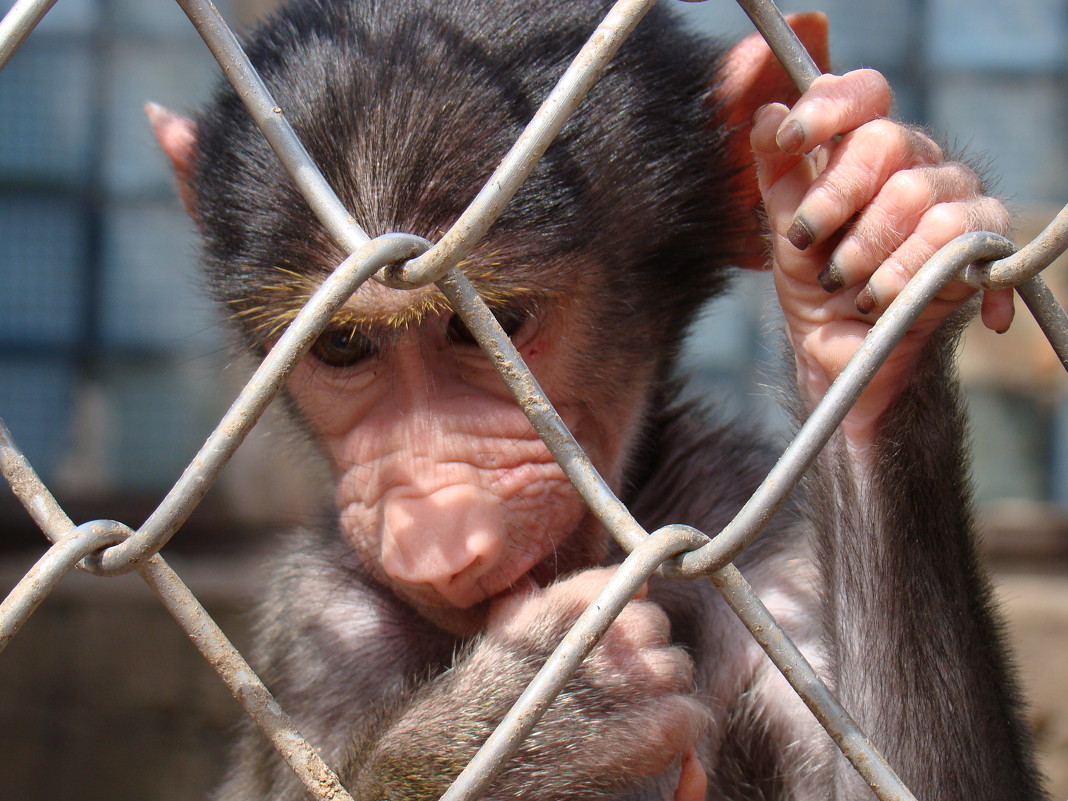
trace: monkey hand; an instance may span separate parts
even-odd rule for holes
[[[755,112],[751,140],[770,231],[776,286],[797,363],[799,392],[806,403],[814,406],[847,363],[874,322],[919,268],[940,248],[959,235],[974,230],[1008,231],[1010,217],[1000,202],[983,194],[979,177],[965,164],[944,160],[940,147],[922,132],[885,119],[892,101],[889,86],[881,75],[866,69],[839,76],[825,75],[817,79],[791,110],[774,103]],[[862,446],[875,440],[882,416],[901,393],[935,330],[973,295],[973,289],[953,281],[928,306],[846,417],[842,427],[851,443]],[[1005,331],[1013,319],[1012,291],[987,292],[982,303],[982,321],[992,330]]]
[[[491,786],[485,797],[553,801],[569,798],[610,799],[647,778],[664,772],[695,746],[709,715],[704,706],[692,696],[693,664],[685,650],[668,644],[669,620],[658,605],[638,598],[626,606]],[[570,628],[611,577],[611,569],[588,570],[542,589],[502,597],[492,603],[485,631],[472,640],[447,671],[389,701],[368,729],[357,731],[352,760],[340,772],[356,798],[368,801],[430,801],[440,797],[505,715]],[[676,794],[680,801],[693,801],[700,788],[704,770],[692,756],[684,760]]]
[[[560,778],[561,786],[547,787],[547,797],[614,797],[630,784],[665,771],[680,755],[690,754],[709,717],[706,709],[693,695],[693,662],[683,649],[669,644],[669,621],[660,607],[639,597],[628,604],[581,666],[512,761],[512,770]],[[530,664],[543,662],[612,575],[611,568],[584,571],[532,594],[510,597],[496,603],[491,613],[487,638]],[[689,784],[696,784],[701,763],[691,758]]]

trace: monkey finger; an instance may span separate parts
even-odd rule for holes
[[[826,291],[831,292],[863,282],[882,264],[887,257],[901,246],[912,233],[925,213],[935,205],[974,196],[979,190],[979,178],[968,168],[956,162],[937,166],[902,170],[892,174],[872,201],[862,212],[834,250],[826,267],[817,279]],[[802,205],[802,209],[809,203],[807,198]],[[798,211],[799,218],[806,212]]]
[[[774,141],[770,134],[771,128],[766,126],[762,132],[754,128],[753,147],[758,181],[768,226],[774,234],[785,239],[797,208],[805,196],[817,174],[812,158],[784,155],[775,148]]]
[[[681,756],[679,780],[674,796],[674,801],[702,801],[706,798],[707,786],[707,776],[700,760],[694,748],[690,748]]]
[[[669,641],[670,624],[666,614],[661,607],[654,603],[645,601],[631,601],[623,610],[613,623],[605,636],[604,642],[620,641],[626,643],[626,647],[635,651],[646,648],[656,648],[664,645]]]
[[[1003,333],[1009,329],[1014,318],[1015,291],[1011,289],[989,291],[984,293],[981,309],[981,318],[984,326],[997,333]]]
[[[659,699],[648,705],[654,709],[647,709],[640,712],[648,724],[659,726],[658,737],[648,737],[647,742],[658,751],[663,762],[661,770],[665,769],[678,755],[692,748],[697,738],[709,725],[711,716],[707,707],[700,700],[688,695],[671,695]]]
[[[778,146],[775,140],[775,135],[782,121],[788,113],[787,107],[779,103],[771,103],[758,108],[753,117],[753,125],[750,135],[750,144],[756,160],[758,186],[763,196],[786,173],[792,169],[803,157],[784,153]]]
[[[981,198],[972,202],[953,202],[937,204],[925,213],[913,233],[873,274],[856,299],[857,310],[864,314],[882,311],[896,297],[907,282],[939,249],[957,236],[973,230],[991,230],[1001,232],[1007,225],[1007,213],[999,202],[991,198]],[[944,311],[941,316],[963,303],[973,292],[969,287],[952,281],[936,299],[949,304],[950,308]]]
[[[648,689],[659,694],[684,694],[692,691],[694,680],[694,664],[689,654],[679,646],[666,646],[657,648],[646,648],[639,653],[640,670]]]
[[[644,703],[635,703],[627,720],[619,722],[614,728],[615,732],[632,732],[620,746],[628,751],[627,769],[641,775],[656,775],[666,770],[678,759],[678,755],[687,753],[711,722],[708,708],[695,698],[685,695],[673,695],[653,699]]]
[[[853,130],[870,121],[888,115],[893,95],[885,78],[875,70],[861,69],[842,76],[826,75],[819,76],[781,122],[776,133],[776,142],[783,152],[793,154],[807,153],[836,136]]]
[[[876,120],[849,134],[838,145],[825,149],[830,154],[826,168],[818,175],[797,209],[789,230],[791,243],[800,250],[824,241],[872,202],[877,196],[889,194],[893,197],[904,192],[912,207],[927,208],[922,203],[930,193],[928,183],[914,179],[911,185],[901,182],[893,183],[898,176],[920,165],[937,164],[941,159],[941,151],[935,143],[923,134],[887,120]],[[896,191],[887,193],[887,186]]]

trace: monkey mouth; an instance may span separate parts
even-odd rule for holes
[[[485,629],[491,606],[512,596],[526,594],[546,587],[563,576],[596,564],[585,560],[579,565],[577,560],[569,559],[566,563],[570,569],[564,570],[558,554],[553,554],[539,562],[502,589],[495,591],[466,607],[460,608],[446,601],[435,592],[423,592],[413,589],[397,590],[402,598],[415,609],[418,614],[438,627],[461,639],[472,638]]]
[[[451,602],[434,589],[411,586],[398,586],[395,590],[410,603],[430,618],[444,613],[460,613],[477,615],[495,601],[517,594],[526,593],[536,589],[543,589],[563,577],[599,565],[604,557],[603,548],[593,541],[585,527],[580,527],[562,542],[554,544],[549,553],[503,585],[483,587],[484,591],[469,604],[461,605]]]
[[[486,577],[479,591],[473,592],[469,603],[461,604],[449,600],[432,588],[389,581],[395,593],[416,609],[420,615],[452,633],[466,636],[478,630],[485,619],[491,604],[510,596],[542,589],[567,576],[603,564],[609,548],[609,537],[591,512],[587,511],[579,522],[565,538],[551,541],[546,553],[529,566],[516,565],[519,569],[510,576],[504,575],[505,570]],[[512,563],[524,561],[518,558]]]
[[[488,605],[498,599],[544,587],[553,582],[558,574],[555,568],[555,559],[547,558],[522,571],[514,578],[502,584],[502,576],[498,575],[494,584],[485,584],[471,591],[471,599],[469,603],[458,603],[445,597],[441,592],[429,587],[401,585],[394,590],[415,607],[420,609],[459,612],[473,612]]]
[[[594,521],[591,514],[590,519],[568,536],[563,542],[556,544],[552,551],[518,578],[505,590],[497,594],[513,593],[535,588],[544,588],[564,577],[599,565],[604,561],[606,549],[606,535]]]

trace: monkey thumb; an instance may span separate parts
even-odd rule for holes
[[[694,748],[690,748],[682,757],[680,765],[679,781],[674,796],[674,801],[704,801],[707,788],[707,777],[702,764]]]

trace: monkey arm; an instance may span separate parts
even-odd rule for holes
[[[531,648],[521,643],[479,641],[453,669],[394,700],[371,727],[359,733],[350,752],[357,758],[341,770],[341,777],[358,801],[438,799],[491,733],[546,659],[543,648]],[[590,765],[585,781],[563,768],[575,762],[575,751],[587,751],[591,745],[584,741],[598,727],[581,725],[581,695],[590,691],[581,678],[555,704],[543,726],[535,731],[489,791],[485,798],[615,798],[621,774],[613,776]],[[575,727],[571,733],[560,736],[567,725]]]
[[[658,605],[638,599],[626,607],[491,786],[485,798],[564,799],[609,799],[665,770],[675,757],[690,748],[709,718],[706,706],[689,695],[693,684],[693,663],[683,649],[669,645],[669,620]],[[575,619],[608,580],[611,569],[585,571],[541,590],[494,600],[486,632],[472,640],[448,670],[396,696],[356,736],[340,776],[358,799],[436,799],[446,790],[536,674]]]
[[[441,796],[489,735],[535,673],[539,659],[537,655],[524,656],[504,646],[479,641],[472,645],[450,670],[394,697],[378,712],[370,725],[358,730],[348,751],[353,759],[341,769],[342,779],[357,800],[412,799],[435,799]]]
[[[952,281],[926,308],[854,405],[806,484],[827,646],[828,672],[842,700],[919,798],[979,798],[1040,797],[1027,754],[1027,741],[989,603],[989,591],[977,565],[963,442],[963,418],[952,368],[952,352],[962,308],[974,294],[970,288]],[[923,133],[883,118],[890,106],[889,86],[877,72],[860,71],[842,76],[822,76],[791,110],[774,104],[757,112],[751,137],[772,240],[776,285],[795,359],[802,416],[818,402],[887,305],[934,252],[960,234],[973,230],[1006,231],[1009,216],[1000,202],[983,194],[980,178],[966,165],[944,160],[940,146]],[[1002,331],[1011,323],[1011,297],[990,292],[983,299],[983,322]],[[843,760],[837,760],[835,781],[842,796],[860,793],[861,781]]]
[[[944,330],[930,343],[906,388],[884,418],[878,439],[870,449],[860,453],[838,438],[825,452],[808,484],[814,526],[816,562],[826,588],[823,597],[831,677],[841,700],[919,798],[1005,798],[1009,787],[1013,798],[1042,798],[1029,753],[1029,739],[1018,712],[1019,702],[1000,642],[999,626],[990,606],[990,589],[977,563],[963,440],[963,416],[952,367],[953,332]],[[863,781],[840,759],[837,780],[842,796],[858,795]]]

